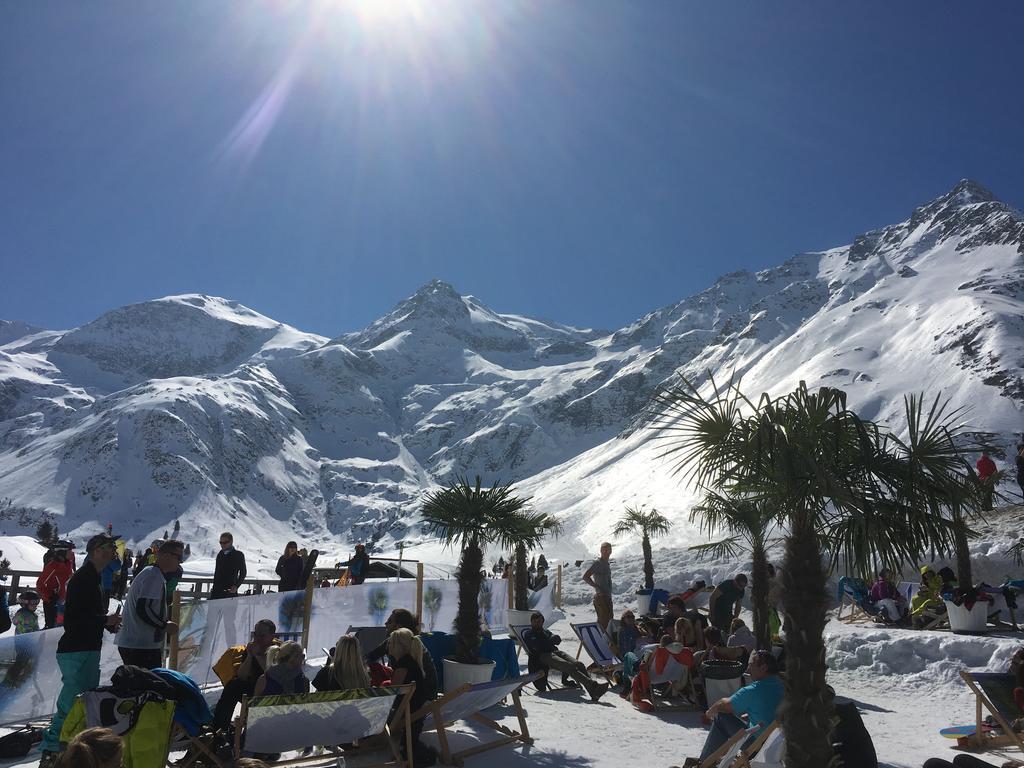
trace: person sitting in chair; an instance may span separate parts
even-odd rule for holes
[[[758,729],[747,741],[752,741],[774,720],[784,692],[784,686],[778,675],[777,661],[770,651],[758,650],[750,654],[747,670],[752,682],[727,698],[723,698],[713,703],[705,713],[705,718],[711,721],[711,727],[699,759],[689,758],[683,767],[698,765],[722,746],[731,737],[743,729],[758,725]],[[745,714],[747,721],[740,719]]]
[[[547,670],[554,669],[573,679],[586,690],[594,701],[598,701],[609,689],[609,683],[599,683],[591,678],[585,666],[556,647],[561,643],[561,638],[544,629],[544,615],[535,611],[531,616],[531,627],[523,633],[523,641],[531,661],[541,668]]]
[[[894,623],[901,621],[907,613],[908,608],[906,599],[899,591],[891,579],[890,571],[883,569],[878,572],[878,579],[871,588],[868,599],[880,610],[880,614],[887,620]]]
[[[270,619],[262,619],[255,624],[252,639],[245,647],[238,646],[227,649],[213,669],[224,682],[222,694],[215,707],[213,725],[216,730],[226,729],[230,724],[236,705],[241,702],[243,696],[252,696],[257,683],[267,668],[267,653],[271,646],[276,644],[276,625]],[[233,676],[229,671],[233,666]]]

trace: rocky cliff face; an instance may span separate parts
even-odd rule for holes
[[[177,296],[116,309],[79,329],[54,333],[11,322],[0,323],[0,499],[65,516],[63,531],[111,523],[141,541],[179,519],[192,537],[214,536],[224,526],[263,537],[389,541],[416,538],[415,509],[424,489],[462,475],[519,482],[584,541],[602,535],[620,508],[648,488],[682,522],[687,503],[656,465],[637,419],[657,387],[674,376],[741,375],[751,393],[785,391],[800,381],[841,386],[864,415],[885,419],[898,414],[904,392],[941,389],[957,402],[975,405],[971,420],[999,446],[1012,443],[1024,404],[1024,218],[975,182],[965,181],[898,224],[861,235],[849,246],[795,256],[774,269],[727,274],[709,288],[611,333],[496,313],[442,281],[432,281],[367,328],[330,340],[283,325],[232,301],[199,295]]]

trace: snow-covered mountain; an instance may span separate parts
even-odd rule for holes
[[[625,503],[654,505],[679,521],[673,541],[694,541],[699,533],[686,521],[690,500],[636,421],[655,388],[672,375],[742,374],[747,390],[782,393],[800,382],[841,386],[862,414],[884,420],[899,414],[904,392],[941,389],[958,403],[973,405],[972,421],[1004,451],[1016,439],[1024,397],[1024,217],[975,182],[965,181],[898,224],[864,234],[847,246],[795,256],[774,269],[728,274],[707,289],[611,333],[499,313],[439,280],[426,285],[367,328],[328,339],[281,324],[230,300],[198,295],[175,296],[116,309],[80,328],[61,333],[0,321],[0,500],[63,517],[60,529],[84,534],[110,521],[132,541],[144,541],[180,520],[183,533],[211,548],[221,528],[274,551],[289,537],[317,543],[371,539],[383,548],[420,537],[414,514],[423,490],[460,475],[515,481],[542,508],[562,516],[567,526],[560,548],[577,552],[605,537]]]

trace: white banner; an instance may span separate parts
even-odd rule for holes
[[[60,672],[55,662],[56,646],[63,633],[61,628],[0,638],[0,724],[22,723],[49,715],[53,710],[61,679]]]
[[[211,668],[229,646],[248,644],[256,620],[271,619],[285,639],[299,640],[304,626],[304,591],[255,595],[181,605],[178,668],[201,685],[218,682]],[[62,682],[55,660],[57,644],[64,630],[57,629],[0,638],[0,724],[19,723],[50,717]],[[416,581],[406,580],[399,582],[372,582],[341,588],[314,589],[307,654],[312,660],[323,656],[322,648],[331,648],[350,626],[381,626],[394,608],[407,608],[416,614]],[[422,620],[424,631],[451,632],[458,606],[458,583],[454,580],[424,580]],[[508,581],[487,579],[480,589],[480,613],[482,622],[496,633],[505,633]],[[100,685],[106,685],[121,662],[113,637],[105,634],[101,660]]]

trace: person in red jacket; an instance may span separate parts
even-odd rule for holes
[[[74,568],[68,557],[68,549],[56,548],[52,554],[52,558],[46,562],[40,575],[37,580],[36,589],[41,596],[43,604],[45,621],[45,629],[53,628],[61,624],[62,614],[62,608],[66,598],[67,584],[74,572]]]
[[[993,506],[992,501],[994,482],[994,477],[996,470],[996,466],[993,460],[989,456],[987,452],[983,451],[981,458],[977,461],[976,466],[977,472],[984,489],[983,510],[988,511],[992,510]]]

